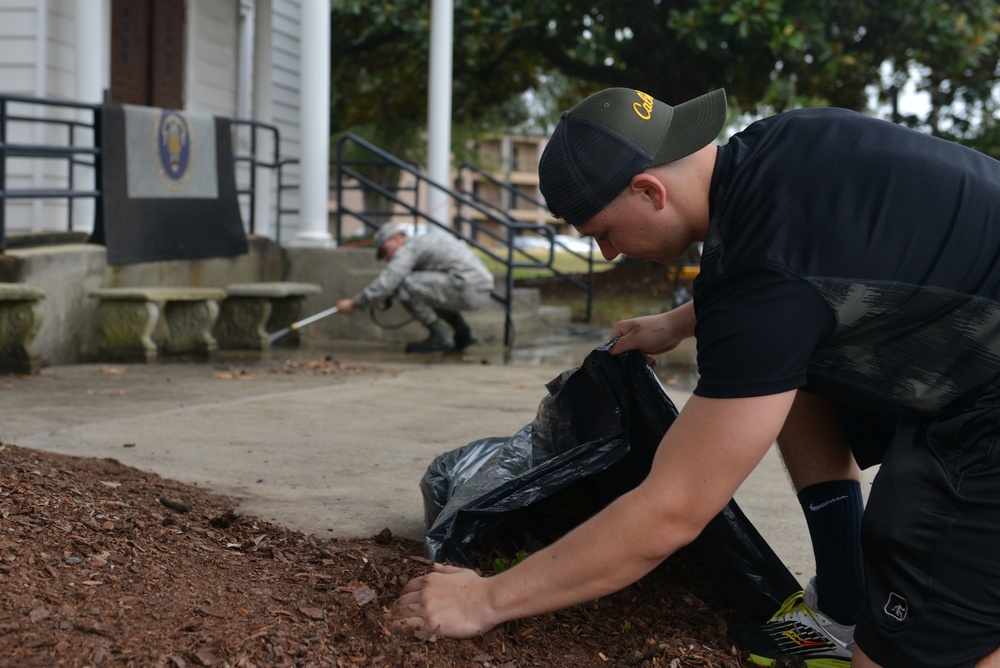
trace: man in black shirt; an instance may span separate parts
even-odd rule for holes
[[[1000,163],[969,149],[841,109],[798,110],[756,122],[720,148],[710,143],[725,125],[725,94],[718,90],[674,108],[632,89],[608,89],[586,99],[564,115],[539,163],[540,187],[552,212],[596,239],[604,255],[668,262],[701,240],[705,251],[692,302],[660,315],[624,321],[614,326],[615,351],[640,350],[650,359],[694,335],[698,344],[699,385],[662,442],[647,480],[570,534],[500,576],[486,579],[445,566],[407,586],[398,606],[408,625],[438,627],[443,635],[470,636],[503,621],[591,600],[633,582],[694,537],[723,506],[776,440],[808,520],[818,572],[808,589],[788,601],[767,626],[773,642],[751,658],[767,666],[780,654],[796,654],[820,666],[974,666],[1000,660],[1000,573],[994,556],[1000,527]],[[859,468],[881,463],[861,526]]]

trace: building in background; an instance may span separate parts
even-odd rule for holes
[[[539,226],[548,226],[557,235],[575,238],[580,236],[570,224],[553,219],[546,207],[538,186],[538,163],[547,142],[547,137],[523,135],[489,135],[475,142],[475,165],[460,165],[457,169],[455,179],[456,186],[475,200],[503,212],[510,218],[519,222]],[[475,211],[469,211],[467,215],[470,219],[486,226],[490,225],[485,216]],[[535,238],[540,244],[544,240],[526,231],[524,242],[529,243]]]
[[[290,177],[298,182],[308,164],[329,164],[328,141],[312,136],[328,134],[328,87],[314,93],[315,82],[329,82],[329,0],[0,0],[0,93],[94,104],[107,102],[160,107],[259,121],[276,127],[280,136],[279,155],[299,158],[301,166],[290,166]],[[75,188],[93,187],[93,170],[82,166],[69,167],[65,161],[7,158],[5,189],[63,188],[71,177]],[[326,215],[326,179],[319,194],[304,181],[301,190],[288,193],[282,206],[301,213],[289,218],[281,239],[323,243],[329,237]],[[66,231],[66,199],[36,199],[6,200],[6,233]],[[66,125],[8,121],[7,142],[66,145]],[[5,111],[10,116],[71,119],[88,111],[10,103]],[[274,187],[259,189],[255,209],[258,233],[274,235]],[[94,200],[83,198],[74,201],[73,230],[90,231],[94,218]],[[77,127],[71,140],[75,145],[93,143],[93,131]],[[261,155],[273,155],[272,133],[261,133],[257,150]],[[248,133],[236,137],[237,145],[250,143]],[[258,169],[258,180],[274,177]],[[318,207],[317,221],[306,218]]]

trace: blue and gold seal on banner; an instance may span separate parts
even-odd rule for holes
[[[157,168],[162,182],[169,191],[176,193],[184,191],[189,184],[194,150],[194,138],[190,124],[184,114],[175,110],[163,109],[157,125],[154,138],[155,150],[158,160]]]

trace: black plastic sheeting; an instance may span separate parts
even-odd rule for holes
[[[468,553],[471,547],[511,541],[534,550],[553,541],[627,491],[637,486],[648,474],[657,446],[679,412],[638,351],[612,356],[609,351],[613,341],[596,348],[578,368],[567,371],[547,384],[548,395],[542,400],[535,420],[512,437],[486,437],[435,458],[421,481],[427,529],[425,543],[429,559],[472,566]],[[763,622],[768,619],[790,594],[802,588],[732,499],[691,546],[711,571],[730,603]]]

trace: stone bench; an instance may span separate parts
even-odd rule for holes
[[[306,296],[321,293],[320,286],[310,283],[282,282],[233,283],[225,287],[226,297],[221,306],[220,314],[213,331],[222,349],[243,349],[263,351],[269,349],[268,333],[284,328],[300,319],[302,305]],[[298,332],[292,332],[279,341],[284,345],[298,345]]]
[[[97,289],[90,292],[90,296],[100,300],[99,319],[102,336],[101,352],[103,356],[118,361],[154,362],[160,354],[192,354],[210,357],[219,347],[212,333],[219,314],[219,304],[227,295],[221,288],[165,287],[122,287]]]
[[[0,372],[7,373],[30,374],[36,373],[41,366],[41,360],[31,352],[31,345],[40,328],[43,316],[39,302],[45,297],[44,291],[22,283],[0,283]]]

